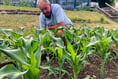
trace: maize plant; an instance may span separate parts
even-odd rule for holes
[[[49,30],[41,29],[43,30],[35,29],[31,29],[33,33],[31,35],[25,36],[25,33],[23,32],[23,28],[20,28],[17,33],[12,29],[0,29],[1,36],[0,41],[0,53],[2,53],[6,55],[10,58],[15,61],[16,65],[16,67],[15,67],[12,65],[7,65],[1,68],[0,71],[0,79],[2,79],[5,77],[7,77],[11,79],[15,79],[19,78],[24,79],[39,79],[40,77],[40,70],[43,69],[47,69],[49,72],[47,76],[48,79],[50,79],[50,75],[52,75],[52,73],[55,77],[55,79],[62,79],[64,74],[66,74],[68,75],[70,79],[75,79],[79,78],[78,75],[81,71],[86,65],[86,64],[90,64],[87,60],[88,56],[94,54],[98,55],[101,59],[100,76],[101,76],[100,79],[104,79],[105,65],[108,61],[110,58],[111,52],[113,51],[118,52],[118,38],[117,40],[118,36],[117,37],[118,31],[116,30],[111,30],[105,29],[102,27],[96,26],[98,27],[92,28],[86,25],[84,25],[79,28],[80,29],[76,29],[73,27],[60,27],[54,30]],[[44,61],[41,61],[42,55],[44,53],[48,55],[45,57],[47,65],[40,64]],[[58,67],[52,67],[51,64],[52,60],[56,60],[58,64]],[[72,72],[69,72],[63,68],[65,66],[65,62],[72,70]],[[63,32],[62,36],[57,36],[57,32],[59,28],[60,29],[64,31]],[[116,50],[111,50],[111,44],[114,43],[116,44]],[[116,58],[118,58],[118,54],[116,52]],[[52,57],[49,56],[51,55]]]

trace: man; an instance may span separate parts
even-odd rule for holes
[[[64,11],[60,5],[56,4],[50,4],[49,0],[38,0],[37,2],[38,6],[40,9],[42,13],[40,15],[40,29],[50,29],[48,30],[54,29],[60,26],[63,26],[72,24],[71,20],[68,18],[64,12]],[[61,32],[60,29],[59,31]]]

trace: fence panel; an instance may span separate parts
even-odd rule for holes
[[[55,3],[59,4],[65,9],[77,9],[90,6],[90,4],[91,0],[50,0],[51,3]]]

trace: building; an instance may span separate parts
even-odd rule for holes
[[[86,7],[89,7],[90,5],[91,0],[50,0],[51,3],[57,3],[61,5],[64,9],[74,9]]]

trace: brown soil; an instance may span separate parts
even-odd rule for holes
[[[0,63],[0,68],[4,66],[10,64],[14,64],[12,65],[16,66],[15,62],[11,61],[8,62]]]
[[[78,79],[83,79],[87,76],[88,76],[92,77],[96,79],[100,79],[100,74],[99,70],[101,61],[99,57],[95,56],[92,56],[88,58],[88,62],[91,64],[87,65],[85,66],[87,67],[83,68],[83,69],[78,75]],[[109,62],[105,65],[105,78],[103,79],[118,79],[118,60],[113,60]],[[40,79],[46,79],[47,76],[49,72],[47,71],[49,70],[43,69],[42,68],[40,75]],[[63,68],[72,74],[72,70],[69,66],[68,64],[64,64]],[[52,60],[51,63],[51,67],[54,68],[58,67],[58,64],[56,60]],[[65,74],[62,79],[72,79],[67,75]],[[50,79],[56,79],[53,74],[52,76],[51,74]],[[42,64],[44,65],[47,64],[44,60]],[[7,63],[9,62],[7,62],[6,64],[15,64],[12,62]]]
[[[91,64],[87,65],[85,66],[87,67],[83,68],[83,70],[79,73],[78,78],[79,79],[83,79],[87,76],[88,76],[92,77],[96,79],[100,79],[100,74],[99,70],[101,61],[99,57],[95,56],[92,56],[88,58],[88,62]],[[118,65],[117,67],[118,63],[118,60],[114,61],[116,60],[113,60],[109,62],[105,65],[105,79],[118,79]],[[48,75],[48,70],[43,69],[41,70],[41,74],[40,78],[42,79],[46,79],[47,73]],[[72,70],[66,63],[63,67],[64,69],[68,71],[72,74]],[[53,60],[51,63],[52,67],[55,68],[53,67],[58,67],[57,61]],[[62,79],[72,79],[70,78],[66,75],[64,75]],[[52,75],[51,75],[51,79],[57,79]]]

